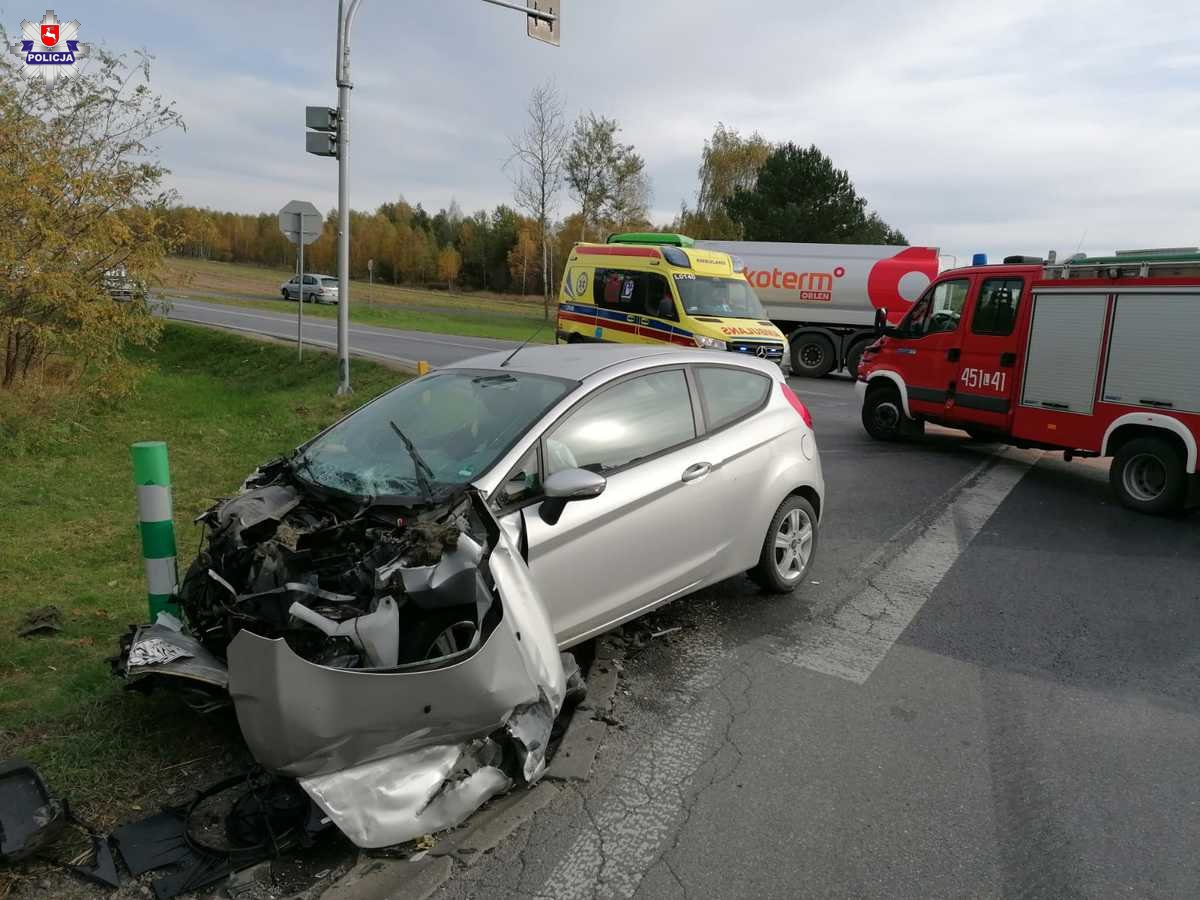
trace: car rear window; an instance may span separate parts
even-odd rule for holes
[[[320,280],[323,287],[338,287],[338,279],[331,277],[322,277]]]
[[[762,406],[770,390],[771,379],[759,373],[719,366],[705,366],[697,369],[696,373],[704,403],[706,423],[710,430],[720,428],[752,414]]]

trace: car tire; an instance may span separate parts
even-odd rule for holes
[[[861,416],[862,424],[869,435],[876,440],[892,442],[923,430],[920,423],[913,420],[905,415],[901,398],[898,389],[889,382],[869,387],[864,400]]]
[[[836,367],[836,357],[832,343],[822,335],[814,334],[805,334],[791,339],[791,371],[793,375],[816,378],[829,374]]]
[[[863,355],[870,341],[860,341],[852,345],[847,355],[846,370],[852,379],[856,379],[858,375],[858,369]]]
[[[773,517],[764,539],[758,563],[748,574],[766,593],[785,594],[793,591],[802,583],[810,570],[817,551],[819,532],[817,515],[809,501],[800,495],[792,495],[783,501]]]
[[[281,295],[284,300],[289,300],[289,292],[285,289],[281,289]]]
[[[1175,445],[1166,439],[1154,437],[1140,437],[1126,443],[1117,451],[1110,469],[1110,483],[1121,504],[1130,509],[1148,515],[1169,515],[1181,511],[1185,503],[1187,491],[1187,476],[1184,459]]]

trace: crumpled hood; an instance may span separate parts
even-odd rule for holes
[[[546,614],[521,561],[506,538],[498,532],[499,540],[488,560],[501,601],[501,620],[472,655],[452,665],[423,671],[410,668],[365,671],[319,666],[298,657],[282,639],[266,639],[243,629],[228,648],[229,686],[243,735],[256,760],[272,772],[299,777],[326,774],[428,746],[450,744],[485,736],[504,726],[516,709],[546,700],[556,716],[565,695],[565,678],[555,639]],[[489,590],[477,572],[478,590]]]

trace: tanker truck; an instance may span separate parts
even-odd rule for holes
[[[898,323],[939,272],[939,248],[917,247],[728,241],[697,241],[695,246],[730,254],[758,295],[772,323],[789,339],[791,373],[797,375],[819,378],[843,367],[855,374],[864,349],[877,338],[874,329],[876,309],[886,309],[890,325]]]

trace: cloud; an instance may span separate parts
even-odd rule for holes
[[[1200,109],[1194,86],[1200,19],[1190,2],[1162,2],[1132,15],[1118,0],[993,7],[959,0],[906,4],[845,0],[836,6],[769,0],[746,6],[708,0],[647,4],[638,0],[611,0],[568,6],[560,50],[528,41],[519,15],[468,0],[363,4],[353,39],[352,201],[360,209],[400,196],[436,209],[454,197],[468,210],[510,201],[511,188],[501,169],[533,85],[552,77],[567,95],[572,115],[590,109],[620,119],[624,135],[646,158],[660,221],[693,197],[700,149],[717,121],[779,141],[816,144],[847,170],[871,205],[912,239],[958,254],[1073,250],[1086,232],[1087,249],[1200,243]],[[335,162],[303,154],[302,106],[336,103],[332,76],[334,16],[330,2],[306,0],[248,17],[243,5],[224,0],[189,8],[141,2],[116,4],[84,28],[160,52],[155,84],[178,99],[190,131],[163,144],[174,182],[189,202],[240,210],[274,209],[297,196],[329,209],[336,201]]]

